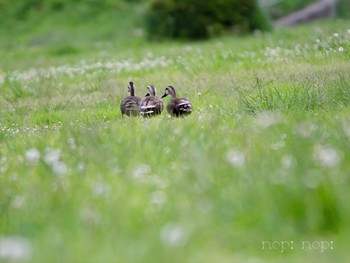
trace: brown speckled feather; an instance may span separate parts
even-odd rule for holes
[[[140,107],[140,114],[145,117],[149,117],[159,115],[163,111],[164,105],[162,100],[157,95],[156,97],[156,92],[155,87],[151,85],[147,87],[148,92],[146,95],[146,97],[141,100]]]
[[[165,92],[162,98],[168,96],[166,95],[171,95],[172,99],[168,102],[167,107],[167,111],[171,116],[178,117],[183,117],[188,115],[192,113],[193,107],[190,101],[186,98],[178,98],[177,99],[175,90],[172,86],[168,86],[165,90]]]
[[[138,116],[140,113],[140,106],[141,98],[134,95],[134,87],[133,82],[129,82],[128,89],[130,93],[130,96],[125,97],[122,101],[120,107],[122,115],[122,117],[125,113],[128,116]]]

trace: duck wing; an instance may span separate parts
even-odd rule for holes
[[[143,99],[140,104],[140,114],[144,116],[144,117],[157,115],[161,113],[163,110],[164,106],[163,102],[159,97],[155,96],[148,96]]]
[[[120,107],[123,116],[125,114],[129,116],[136,116],[140,114],[140,104],[141,98],[140,98],[136,96],[127,96],[129,97],[125,97],[122,101]]]
[[[179,113],[180,115],[183,114],[190,114],[192,111],[193,107],[189,100],[185,98],[178,98],[180,99],[176,99],[175,106],[176,104],[176,109]]]

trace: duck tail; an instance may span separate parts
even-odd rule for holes
[[[177,105],[178,110],[182,112],[186,112],[188,113],[192,112],[192,104],[188,102],[184,103],[182,103]]]

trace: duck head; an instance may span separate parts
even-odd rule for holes
[[[148,87],[147,85],[147,94],[145,95],[146,97],[149,96],[156,96],[156,90],[154,86],[153,85],[149,85]]]
[[[169,85],[170,86],[168,86],[165,88],[165,92],[163,96],[160,98],[163,98],[169,95],[173,98],[176,98],[176,93],[174,87]]]

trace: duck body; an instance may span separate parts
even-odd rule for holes
[[[133,82],[129,82],[128,87],[128,91],[130,92],[130,96],[125,97],[122,101],[120,107],[122,115],[123,117],[124,115],[124,114],[128,116],[136,116],[140,115],[140,106],[141,98],[137,96],[135,96],[134,90],[134,86]]]
[[[170,101],[168,102],[167,107],[167,111],[171,116],[176,117],[184,117],[191,114],[193,109],[193,107],[190,101],[186,98],[177,98],[175,89],[171,86],[168,86],[165,90],[165,92],[162,98],[167,96],[168,94],[172,97]]]
[[[191,103],[185,98],[173,98],[168,102],[167,107],[167,111],[171,116],[180,117],[185,116],[191,114],[193,108]]]
[[[163,111],[164,105],[163,101],[157,96],[156,95],[156,91],[154,87],[155,86],[149,85],[147,88],[148,93],[146,95],[141,101],[140,104],[140,114],[144,117],[150,117],[158,115]]]

